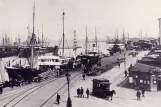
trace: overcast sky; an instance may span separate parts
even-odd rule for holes
[[[138,37],[140,31],[142,30],[144,36],[146,31],[149,36],[154,37],[158,37],[158,33],[159,25],[158,20],[161,16],[161,0],[36,0],[36,12],[35,31],[37,35],[37,28],[41,34],[42,24],[44,27],[44,35],[52,40],[60,40],[62,33],[62,17],[63,9],[65,12],[65,34],[67,39],[73,39],[73,33],[75,29],[77,32],[77,37],[82,39],[85,37],[85,33],[86,25],[88,28],[88,33],[90,38],[94,38],[95,26],[97,27],[97,32],[98,38],[105,38],[105,36],[114,36],[116,30],[118,29],[120,37],[124,28],[126,35],[129,31],[130,37]],[[33,4],[34,0],[0,0],[0,32],[9,34],[13,38],[19,34],[20,34],[20,37],[24,39],[27,38],[27,27],[29,23],[32,28],[32,16]]]

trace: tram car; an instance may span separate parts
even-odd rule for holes
[[[102,98],[107,98],[111,97],[111,101],[114,93],[115,94],[116,94],[115,90],[110,91],[110,83],[108,79],[100,78],[102,79],[95,79],[91,80],[93,81],[93,87],[92,94],[97,97]]]

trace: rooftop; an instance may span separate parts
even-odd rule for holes
[[[133,72],[137,71],[144,72],[148,72],[153,69],[158,69],[160,72],[160,68],[158,67],[156,67],[144,64],[138,63],[136,65],[132,67],[131,71]]]

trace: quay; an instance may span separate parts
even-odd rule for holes
[[[25,0],[1,0],[0,3],[0,36],[0,107],[161,107],[161,38],[161,19],[158,13],[161,13],[161,1],[157,0],[152,1],[138,0],[133,1],[121,0],[104,0],[102,1],[94,0]],[[160,23],[158,27],[157,21]]]
[[[110,70],[98,76],[92,77],[94,76],[87,76],[85,80],[82,79],[82,71],[77,71],[79,72],[72,71],[71,78],[74,76],[79,75],[75,79],[70,81],[71,85],[70,87],[71,89],[71,93],[72,105],[74,106],[81,107],[86,105],[95,107],[100,106],[104,106],[106,105],[116,107],[123,107],[118,105],[123,105],[128,107],[130,103],[124,103],[126,99],[129,101],[133,99],[131,98],[135,98],[135,95],[131,94],[130,95],[129,99],[126,98],[127,96],[121,96],[122,92],[120,91],[125,89],[123,88],[117,87],[117,83],[118,84],[125,79],[124,74],[124,63],[121,63],[120,68],[117,66],[116,66]],[[67,86],[66,86],[60,90],[58,89],[66,82],[65,77],[61,77],[61,78],[51,83],[32,93],[28,96],[26,97],[26,95],[33,91],[30,91],[19,97],[11,103],[10,102],[8,106],[14,105],[17,107],[21,107],[22,105],[25,107],[38,107],[42,105],[45,101],[44,107],[49,107],[49,106],[53,107],[57,106],[56,101],[56,96],[54,95],[53,94],[58,92],[61,96],[60,105],[58,105],[59,107],[63,107],[66,106],[67,90]],[[99,99],[95,97],[90,94],[90,95],[89,99],[83,98],[77,98],[76,93],[77,88],[83,87],[84,89],[89,88],[91,94],[92,88],[92,82],[93,78],[105,78],[109,79],[112,84],[111,85],[111,89],[115,89],[116,90],[116,94],[114,97],[112,102],[101,99]],[[35,83],[29,85],[11,89],[5,89],[4,94],[1,95],[0,100],[0,106],[2,106],[6,104],[9,101],[15,97],[13,96],[17,93],[19,93],[34,86]],[[126,67],[127,69],[130,65],[131,64],[135,64],[137,59],[136,56],[134,59],[133,57],[126,54]],[[139,52],[138,58],[140,59],[148,52]],[[101,62],[107,60],[108,62],[108,58],[105,58],[101,60]],[[136,93],[131,90],[131,91],[127,89],[126,88],[127,92]],[[92,102],[96,102],[98,100],[101,102],[95,104]],[[51,96],[52,94],[53,96],[51,99],[48,100],[49,97],[50,98]],[[19,101],[19,100],[24,97],[25,97],[22,101]],[[123,100],[119,97],[126,97]],[[47,100],[49,101],[46,102],[46,99]],[[86,96],[85,92],[84,95]],[[123,53],[122,56],[124,56]],[[48,81],[47,79],[46,83]],[[127,93],[124,91],[123,91],[123,92]]]

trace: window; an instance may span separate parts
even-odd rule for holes
[[[147,84],[149,84],[149,81],[147,81]]]
[[[138,75],[136,75],[135,78],[138,78]]]
[[[129,83],[133,83],[133,77],[129,77]]]
[[[140,79],[140,83],[143,83],[143,81],[144,80]]]
[[[146,84],[147,83],[145,79],[144,84]]]
[[[153,80],[153,83],[156,84],[156,80]]]

